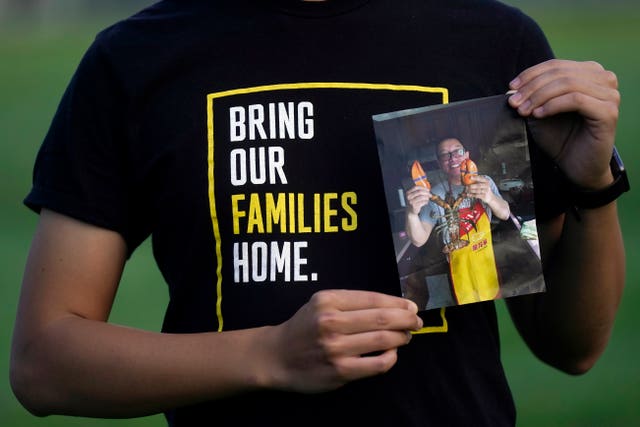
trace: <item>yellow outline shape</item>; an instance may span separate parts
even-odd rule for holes
[[[271,91],[303,89],[359,89],[376,90],[407,91],[429,93],[442,93],[442,104],[449,103],[448,89],[439,87],[431,87],[415,85],[407,85],[364,83],[332,82],[308,82],[306,83],[290,83],[266,85],[235,89],[207,94],[208,160],[208,189],[210,213],[215,241],[215,248],[217,261],[216,270],[217,277],[216,290],[217,295],[216,310],[218,321],[218,331],[223,332],[222,297],[222,265],[221,242],[214,191],[215,186],[214,177],[214,120],[213,103],[214,99],[237,95]],[[448,332],[448,325],[445,314],[445,308],[441,308],[440,315],[443,321],[443,325],[423,327],[414,334],[440,332]]]
[[[448,332],[448,322],[446,318],[446,307],[440,307],[440,317],[442,320],[442,325],[436,326],[426,326],[416,331],[413,331],[412,334],[439,333],[444,333]]]

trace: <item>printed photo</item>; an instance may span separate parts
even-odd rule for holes
[[[402,295],[414,301],[423,310],[511,297],[545,290],[535,218],[534,192],[525,122],[508,107],[506,96],[500,95],[455,103],[387,113],[373,116],[374,129],[376,135]]]

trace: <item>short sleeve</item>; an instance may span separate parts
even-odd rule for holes
[[[494,181],[490,176],[486,175],[485,176],[489,182],[490,188],[493,194],[497,195],[501,197],[502,197],[498,188]]]
[[[132,212],[133,200],[128,191],[127,178],[129,168],[126,153],[127,136],[125,115],[127,98],[100,46],[97,39],[84,55],[62,98],[47,134],[38,152],[33,173],[33,186],[23,202],[36,212],[46,208],[88,223],[120,233],[127,243],[130,254],[149,234],[132,219],[137,216]]]
[[[537,23],[530,17],[523,14],[521,22],[521,28],[519,32],[521,36],[520,43],[518,48],[516,64],[516,72],[519,73],[527,68],[550,59],[554,58],[554,53],[543,31]]]
[[[420,210],[419,217],[422,222],[425,222],[434,225],[436,224],[436,219],[435,221],[434,216],[438,213],[434,211],[433,202],[430,202],[426,205]]]

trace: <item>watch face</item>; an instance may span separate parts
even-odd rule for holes
[[[614,176],[615,181],[614,186],[617,187],[618,196],[625,192],[630,191],[630,186],[624,165],[620,156],[615,146],[614,146],[611,160],[610,164],[612,173]]]
[[[630,190],[630,186],[629,182],[624,165],[620,156],[615,146],[614,145],[613,152],[611,162],[611,169],[613,174],[616,181],[620,181],[619,187],[621,193],[626,192]]]
[[[620,156],[615,146],[613,148],[613,152],[611,160],[611,168],[614,173],[619,173],[625,170],[624,165]]]

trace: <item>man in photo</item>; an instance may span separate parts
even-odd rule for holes
[[[436,147],[437,160],[445,178],[431,188],[418,185],[407,191],[406,198],[408,202],[406,224],[407,233],[414,245],[420,247],[426,244],[434,228],[442,234],[444,249],[450,265],[450,274],[455,298],[458,304],[462,304],[493,299],[499,295],[499,281],[492,244],[490,223],[493,216],[505,221],[511,215],[508,203],[502,198],[496,185],[490,177],[481,175],[473,175],[466,186],[462,181],[461,166],[465,160],[469,160],[469,154],[460,140],[453,138],[445,138]]]

